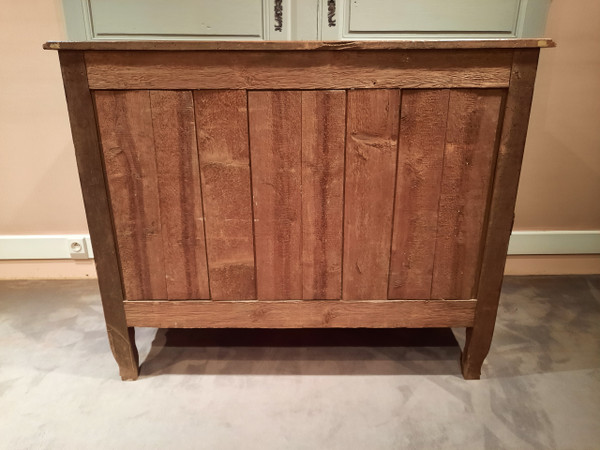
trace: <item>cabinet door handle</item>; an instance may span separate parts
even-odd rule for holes
[[[280,32],[282,32],[283,19],[283,3],[282,5],[283,0],[275,0],[274,5],[274,30]]]
[[[334,0],[328,0],[328,27],[332,27],[336,26],[336,21],[335,17],[336,11],[336,1]]]

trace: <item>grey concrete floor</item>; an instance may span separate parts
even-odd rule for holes
[[[139,381],[122,383],[108,346],[96,281],[0,281],[0,449],[321,449],[548,448],[571,449],[600,448],[600,276],[571,276],[567,277],[510,277],[505,280],[494,341],[480,381],[463,381],[458,364],[462,330],[409,330],[195,331],[138,329],[137,341],[143,364]]]

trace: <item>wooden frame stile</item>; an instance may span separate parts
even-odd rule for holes
[[[462,373],[465,379],[479,379],[483,362],[489,351],[494,329],[509,241],[514,219],[514,213],[518,184],[528,125],[539,53],[539,49],[514,49],[510,82],[506,99],[505,109],[493,183],[486,236],[484,241],[483,254],[478,285],[474,327],[467,327],[465,348],[461,356]]]
[[[119,262],[113,231],[113,226],[102,159],[94,105],[88,83],[84,52],[80,51],[60,51],[59,55],[76,157],[90,235],[95,251],[95,263],[110,346],[119,367],[122,380],[136,380],[139,373],[139,359],[135,341],[134,327],[127,325],[123,303],[123,293]]]

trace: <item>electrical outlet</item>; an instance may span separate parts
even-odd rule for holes
[[[72,239],[68,240],[68,248],[70,255],[72,259],[88,259],[89,257],[86,243],[84,237],[79,239]]]

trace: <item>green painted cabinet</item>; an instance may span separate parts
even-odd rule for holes
[[[470,38],[535,37],[543,36],[547,13],[551,0],[287,0],[148,0],[63,0],[68,36],[70,40],[142,40],[146,39],[191,40],[350,40]]]

